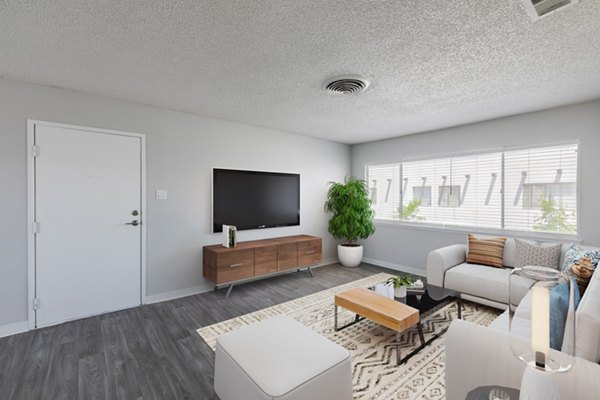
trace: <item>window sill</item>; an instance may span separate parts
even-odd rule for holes
[[[582,241],[578,234],[563,234],[525,231],[495,229],[489,228],[473,227],[455,226],[436,224],[426,224],[406,222],[387,220],[375,219],[373,223],[377,226],[383,226],[411,230],[420,230],[441,232],[450,233],[469,233],[487,235],[499,235],[509,237],[514,237],[546,242],[581,243]]]

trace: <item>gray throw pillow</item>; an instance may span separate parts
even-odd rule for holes
[[[532,244],[519,239],[515,239],[516,243],[516,256],[515,267],[532,266],[537,266],[548,267],[558,270],[562,244],[548,245],[544,245]]]

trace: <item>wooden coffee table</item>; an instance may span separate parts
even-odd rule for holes
[[[421,349],[425,346],[425,342],[420,317],[418,310],[407,305],[364,288],[356,288],[335,295],[334,302],[335,313],[334,316],[334,330],[338,331],[354,324],[366,318],[397,332],[397,363],[400,364],[404,362],[416,352],[414,351],[405,358],[401,358],[400,340],[400,336],[403,332],[416,325],[419,333],[421,344],[417,351]],[[355,320],[341,327],[338,327],[338,307],[342,307],[356,314]]]

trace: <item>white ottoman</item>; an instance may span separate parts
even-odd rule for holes
[[[278,316],[230,332],[219,337],[216,344],[214,388],[221,400],[255,400],[274,399],[297,400],[352,400],[352,383],[351,360],[348,351],[293,319],[287,316]]]

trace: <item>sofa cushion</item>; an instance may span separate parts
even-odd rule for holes
[[[503,303],[508,303],[508,298],[509,276],[511,269],[503,268],[496,268],[467,263],[464,263],[451,269],[446,272],[444,286],[447,288],[471,295]],[[517,305],[525,295],[533,283],[533,280],[519,276],[514,279],[515,286],[512,289],[512,302]]]
[[[469,244],[467,258],[467,262],[473,264],[478,264],[502,268],[503,266],[503,260],[504,246],[506,239],[505,237],[501,237],[485,239],[481,239],[469,234],[468,239]]]
[[[515,239],[516,243],[516,258],[515,267],[532,266],[538,266],[558,269],[562,244],[532,244],[519,239]]]

